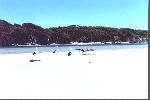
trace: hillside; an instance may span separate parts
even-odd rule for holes
[[[108,27],[98,26],[83,26],[73,25],[65,27],[57,27],[47,28],[45,29],[40,26],[30,23],[23,23],[22,25],[16,24],[13,25],[8,22],[4,20],[0,20],[0,46],[7,46],[22,45],[26,45],[30,44],[35,45],[33,44],[45,45],[49,45],[52,43],[58,43],[63,44],[73,42],[103,42],[103,43],[107,42],[111,42],[115,44],[115,43],[119,42],[123,42],[138,43],[147,41],[148,31],[146,30],[138,30],[127,28],[119,28],[121,29]]]

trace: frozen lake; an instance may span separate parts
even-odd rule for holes
[[[23,98],[27,99],[30,98],[41,99],[39,98],[46,99],[106,99],[148,99],[148,49],[147,45],[126,45],[124,46],[119,45],[115,46],[96,46],[72,47],[73,49],[82,48],[90,48],[95,49],[95,55],[80,55],[80,52],[74,51],[71,56],[67,56],[67,52],[64,51],[69,47],[63,46],[58,48],[63,52],[57,55],[47,51],[53,51],[56,47],[38,47],[40,53],[34,56],[32,54],[35,48],[34,47],[26,48],[0,48],[1,53],[0,56],[1,63],[0,70],[0,98],[14,98],[19,99]],[[39,62],[30,62],[28,61],[33,58],[42,60]],[[13,53],[17,51],[20,53]],[[18,51],[22,49],[24,51]]]

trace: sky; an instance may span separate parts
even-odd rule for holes
[[[101,26],[119,28],[127,28],[138,29],[147,30],[148,28],[148,0],[0,0],[0,19],[7,21],[12,24],[17,23],[15,24],[32,23],[38,25],[44,28],[56,27],[61,26],[77,25],[84,26]]]

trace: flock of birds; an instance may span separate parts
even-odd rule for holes
[[[92,53],[86,53],[90,51],[94,51],[94,49],[74,49],[82,52],[82,55],[95,55],[95,53],[90,54]],[[56,49],[52,52],[56,54],[61,51],[59,50],[58,46],[56,46]],[[70,47],[69,49],[68,56],[71,56],[72,54],[73,49]],[[38,50],[36,46],[35,50],[36,49],[32,54],[34,55],[38,54]],[[41,61],[36,59],[35,59],[31,59],[30,62]],[[89,63],[91,63],[90,61]]]

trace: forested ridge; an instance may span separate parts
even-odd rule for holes
[[[44,45],[49,45],[53,43],[57,43],[62,44],[73,42],[104,42],[102,43],[109,42],[116,43],[121,42],[140,43],[148,41],[148,31],[146,30],[138,30],[127,28],[115,28],[100,26],[84,26],[72,25],[64,27],[59,27],[43,28],[40,26],[30,23],[24,23],[21,25],[17,24],[13,24],[13,25],[8,22],[4,20],[0,20],[0,46],[7,46],[22,45],[26,45],[30,44],[35,45],[35,44]]]

